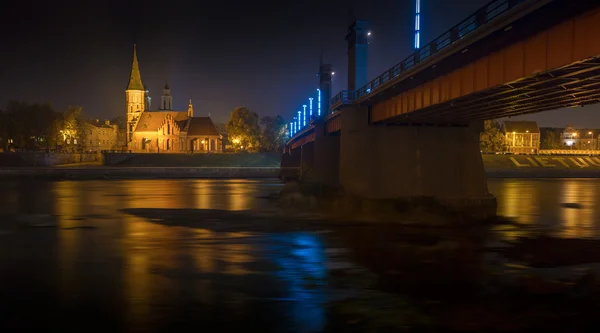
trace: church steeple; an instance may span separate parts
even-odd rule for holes
[[[190,118],[194,116],[193,113],[193,108],[192,101],[190,98],[188,106],[188,117],[190,117]]]
[[[136,47],[134,43],[133,62],[130,77],[129,83],[127,89],[128,90],[138,90],[145,91],[144,86],[142,83],[137,56]]]
[[[126,91],[127,125],[126,139],[128,144],[132,142],[133,138],[133,133],[141,114],[145,111],[146,107],[149,107],[150,101],[145,99],[146,91],[141,79],[135,44],[134,43],[133,62],[129,82]]]
[[[172,97],[170,92],[170,88],[168,84],[169,83],[166,83],[163,89],[163,94],[161,97],[161,109],[164,110],[172,110]]]

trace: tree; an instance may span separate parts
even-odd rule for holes
[[[262,127],[262,130],[260,138],[260,147],[261,151],[272,152],[279,152],[283,150],[283,147],[288,139],[287,130],[286,132],[287,125],[286,121],[279,115],[274,116],[276,117],[265,116],[261,118],[260,123]]]
[[[485,120],[484,123],[484,131],[480,135],[480,148],[482,152],[499,152],[503,150],[505,142],[505,138],[501,131],[501,127],[499,123],[493,120]]]
[[[564,147],[561,138],[561,129],[551,128],[545,128],[540,130],[542,131],[540,149],[563,149]]]
[[[227,122],[226,127],[228,134],[229,140],[235,149],[241,149],[252,150],[258,148],[258,144],[260,131],[258,115],[244,106],[241,106],[236,108],[231,112],[229,121]]]
[[[74,147],[71,149],[77,149],[77,147],[81,145],[81,142],[84,120],[82,116],[82,107],[78,106],[70,106],[63,112],[63,121],[64,121],[62,130],[63,138],[68,146]]]

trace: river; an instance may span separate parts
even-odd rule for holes
[[[282,332],[319,332],[325,329],[328,318],[326,304],[331,295],[327,288],[327,269],[337,264],[330,255],[338,250],[325,236],[328,231],[315,229],[264,230],[252,228],[252,220],[278,216],[278,209],[264,197],[282,188],[278,181],[230,180],[133,180],[44,182],[46,181],[14,181],[0,183],[0,300],[0,329],[16,331],[27,329],[71,331],[140,331],[144,332],[181,331],[193,324],[198,330]],[[545,228],[562,237],[598,237],[598,207],[600,179],[490,179],[489,189],[498,199],[500,215],[513,218],[520,224]],[[527,231],[513,230],[504,232],[507,238],[515,237]],[[272,217],[277,223],[286,223],[286,216]],[[161,219],[152,215],[154,211],[161,211]],[[245,214],[229,216],[227,212]]]

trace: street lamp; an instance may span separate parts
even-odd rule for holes
[[[303,105],[303,126],[306,126],[306,109],[307,105]]]

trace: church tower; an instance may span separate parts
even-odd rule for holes
[[[193,116],[193,108],[192,101],[190,98],[188,106],[188,117],[192,118]]]
[[[133,137],[133,131],[141,114],[145,109],[145,101],[144,97],[145,93],[145,89],[141,79],[135,44],[134,44],[132,69],[131,70],[129,83],[126,90],[127,123],[127,143],[129,144]]]
[[[164,110],[172,110],[172,98],[168,84],[169,83],[166,83],[163,89],[163,95],[161,98],[161,109]]]

